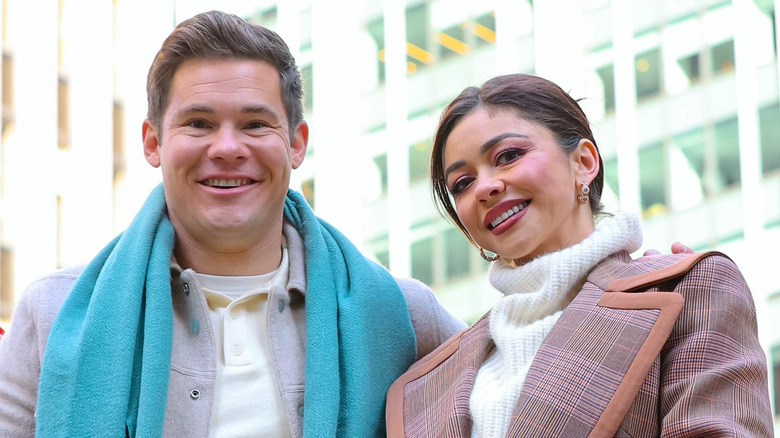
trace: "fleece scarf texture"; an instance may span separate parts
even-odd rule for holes
[[[174,230],[167,216],[162,184],[154,189],[127,230],[117,237],[90,262],[72,288],[54,322],[48,338],[41,367],[37,412],[36,435],[50,437],[135,436],[141,437],[162,436],[170,365],[173,321],[169,265],[174,243]],[[289,190],[283,215],[299,231],[306,248],[306,347],[304,413],[304,437],[361,436],[384,436],[384,395],[389,386],[415,359],[417,345],[404,298],[394,278],[383,268],[365,258],[341,233],[314,215],[300,194]]]

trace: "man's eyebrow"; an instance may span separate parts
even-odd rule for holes
[[[527,135],[514,133],[505,133],[495,136],[484,143],[480,148],[479,153],[483,154],[488,151],[501,141],[508,138],[529,138]]]
[[[216,111],[211,107],[206,105],[198,104],[194,104],[181,109],[180,113],[184,114],[203,113],[213,113]]]
[[[184,108],[180,111],[182,114],[203,113],[207,113],[211,114],[216,112],[216,110],[210,106],[202,104],[194,104]],[[260,104],[254,104],[242,107],[241,112],[244,113],[274,113],[268,106]]]
[[[260,104],[256,104],[254,105],[247,105],[242,108],[242,112],[245,113],[269,113],[273,112],[268,106]]]
[[[493,137],[487,141],[480,147],[479,152],[480,155],[483,154],[491,149],[500,142],[505,139],[510,138],[529,138],[527,135],[514,133],[504,133]],[[448,175],[453,171],[461,167],[466,163],[462,159],[454,162],[449,166],[445,169],[444,176],[447,180]]]

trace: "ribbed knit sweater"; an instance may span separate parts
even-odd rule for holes
[[[496,346],[479,369],[469,403],[472,420],[472,437],[504,437],[531,362],[546,336],[558,319],[563,310],[580,290],[588,274],[594,266],[609,255],[622,250],[633,252],[641,246],[642,237],[639,219],[634,215],[623,213],[602,220],[594,232],[581,242],[556,252],[543,255],[525,264],[513,268],[502,260],[491,263],[489,277],[492,285],[505,295],[491,310],[489,323],[491,336]]]

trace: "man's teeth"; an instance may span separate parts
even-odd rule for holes
[[[527,205],[527,203],[524,203],[513,207],[504,212],[490,223],[491,228],[494,228],[516,213],[524,209]]]
[[[209,179],[204,182],[204,184],[211,187],[229,188],[238,187],[249,183],[249,179]]]

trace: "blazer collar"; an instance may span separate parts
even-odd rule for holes
[[[553,436],[614,436],[654,361],[666,341],[682,308],[682,296],[676,293],[660,292],[629,293],[605,291],[610,283],[617,279],[642,274],[643,268],[631,265],[628,253],[615,253],[594,268],[581,291],[564,311],[545,339],[531,364],[511,420],[508,436],[518,436],[524,431],[542,427]]]

